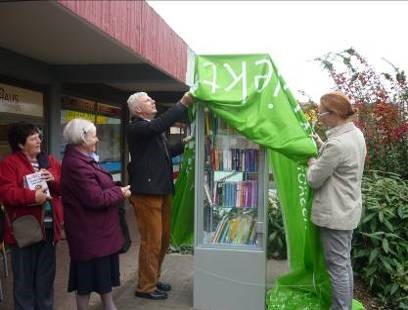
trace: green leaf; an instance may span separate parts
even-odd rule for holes
[[[387,271],[392,272],[393,272],[393,270],[389,263],[386,261],[384,257],[381,257],[381,262],[382,260],[383,265]]]
[[[394,231],[394,228],[392,224],[385,218],[384,219],[384,224],[390,231]]]
[[[270,239],[271,241],[275,239],[277,235],[277,234],[276,230],[275,232],[271,233],[269,237],[269,241]]]
[[[404,219],[406,215],[405,214],[405,210],[404,210],[405,208],[403,206],[399,206],[401,207],[398,207],[397,212],[400,218],[403,219]]]
[[[378,214],[378,215],[379,220],[382,224],[384,220],[384,215],[383,211],[380,211]]]
[[[394,293],[398,290],[399,286],[398,284],[394,283],[392,286],[390,291],[390,295],[394,295]]]
[[[369,277],[377,271],[377,266],[372,266],[368,268],[365,272],[365,276],[368,277]]]
[[[360,249],[361,250],[357,250],[353,253],[356,253],[352,256],[355,258],[364,257],[368,255],[368,250]]]
[[[367,216],[363,218],[362,223],[366,223],[372,220],[372,218],[376,216],[376,213],[372,213]]]
[[[389,252],[389,243],[387,239],[385,237],[382,242],[382,247],[386,254],[387,253]]]
[[[376,220],[372,220],[370,223],[370,230],[373,231],[377,231],[377,222]]]
[[[371,264],[375,258],[377,258],[380,252],[381,251],[377,248],[376,248],[370,253],[369,260],[369,264]]]

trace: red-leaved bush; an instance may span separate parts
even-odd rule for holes
[[[329,53],[316,59],[330,75],[336,85],[336,89],[345,93],[352,101],[358,112],[354,122],[364,133],[368,149],[367,168],[397,173],[408,180],[408,171],[407,167],[408,159],[408,85],[404,72],[390,63],[394,72],[378,74],[357,51],[351,48],[338,53]]]

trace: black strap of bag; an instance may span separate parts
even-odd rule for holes
[[[49,167],[49,162],[48,155],[45,153],[41,152],[37,157],[38,162],[39,166],[39,169],[48,169]]]

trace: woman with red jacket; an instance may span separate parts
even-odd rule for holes
[[[24,309],[49,310],[53,309],[53,285],[55,277],[56,265],[55,245],[60,238],[63,221],[62,208],[59,186],[60,178],[60,165],[54,157],[41,153],[41,140],[39,128],[23,121],[12,125],[8,134],[8,140],[12,150],[12,154],[4,158],[0,163],[0,200],[4,205],[6,213],[4,241],[11,247],[13,278],[13,289],[15,309]],[[27,215],[31,216],[32,222],[41,229],[38,242],[30,241],[22,244],[17,236],[13,223]],[[27,188],[24,181],[25,177],[38,171],[49,188],[50,196],[41,188],[34,190]]]
[[[101,297],[105,310],[116,310],[112,297],[112,287],[120,285],[119,272],[119,252],[124,242],[119,220],[119,205],[125,198],[130,196],[129,186],[123,187],[116,184],[109,173],[99,166],[98,159],[95,153],[98,139],[95,125],[91,122],[83,119],[73,119],[65,126],[63,134],[67,145],[62,163],[61,189],[63,202],[66,234],[71,258],[68,291],[76,291],[77,310],[87,310],[91,292],[97,292]]]

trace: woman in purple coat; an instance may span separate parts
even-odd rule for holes
[[[110,174],[100,167],[95,153],[98,140],[95,126],[92,122],[81,119],[74,119],[66,125],[63,134],[67,144],[62,164],[61,186],[62,200],[64,207],[65,225],[66,235],[69,247],[71,261],[68,288],[69,292],[76,291],[77,310],[88,309],[89,300],[91,291],[100,294],[105,310],[116,310],[112,297],[112,287],[120,285],[118,253],[124,242],[119,222],[118,209],[118,204],[130,195],[129,186],[123,187],[116,185]]]

